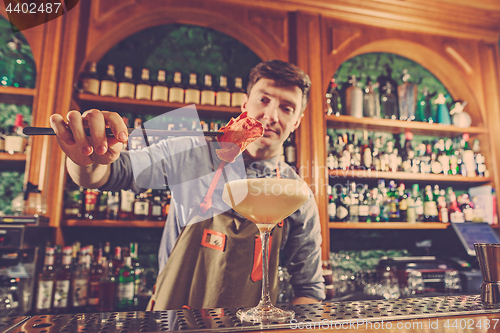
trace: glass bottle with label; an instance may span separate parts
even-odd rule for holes
[[[380,200],[379,189],[377,188],[373,188],[370,195],[369,202],[369,218],[370,222],[380,222],[380,215],[381,207],[380,209],[381,204]]]
[[[227,85],[227,77],[225,76],[220,76],[219,81],[219,86],[217,90],[216,99],[216,105],[219,106],[231,106],[231,93]]]
[[[150,204],[150,206],[149,219],[153,221],[163,221],[165,220],[163,205],[166,203],[162,202],[160,194],[157,192],[153,191],[153,199]]]
[[[103,270],[102,277],[100,281],[99,295],[99,299],[98,312],[109,312],[114,310],[116,291],[116,278],[114,274],[114,269],[112,261],[107,259],[103,258]]]
[[[109,64],[108,66],[106,75],[102,78],[101,83],[100,94],[101,96],[105,96],[116,97],[117,95],[117,81],[115,75],[115,69],[114,65]]]
[[[335,78],[332,78],[328,89],[326,95],[325,94],[327,101],[327,112],[326,110],[327,115],[333,115],[331,114],[338,116],[342,114],[342,103],[340,93],[338,88],[338,84],[335,82]]]
[[[44,266],[38,276],[37,295],[35,310],[36,313],[48,313],[51,311],[53,302],[53,294],[55,277],[54,256],[54,247],[46,247],[45,250]]]
[[[148,219],[149,211],[149,202],[147,199],[147,193],[141,193],[137,195],[134,204],[134,219],[137,220],[146,220]]]
[[[336,213],[336,208],[337,210],[336,203],[336,193],[333,193],[332,188],[329,184],[327,188],[328,200],[328,205],[327,210],[328,208],[329,221],[335,221]]]
[[[365,185],[363,189],[358,195],[359,200],[358,211],[358,218],[359,222],[367,222],[369,218],[369,203],[368,199],[369,199],[368,185]]]
[[[77,219],[82,218],[83,201],[82,199],[84,195],[83,188],[77,185],[68,179],[68,183],[65,191],[64,206],[64,219]]]
[[[88,64],[88,68],[86,72],[82,74],[81,80],[82,84],[82,88],[81,86],[83,92],[95,95],[99,95],[100,83],[100,81],[97,74],[97,65],[95,62],[91,62]]]
[[[187,104],[200,104],[200,89],[197,83],[197,74],[195,73],[191,73],[189,77],[189,85],[186,87],[185,92],[185,98],[184,102]]]
[[[474,218],[474,209],[468,194],[463,194],[462,197],[462,203],[460,206],[460,208],[464,216],[465,223],[466,222],[473,222]]]
[[[203,105],[215,105],[216,94],[214,88],[213,89],[212,76],[210,75],[205,75],[204,80],[204,84],[203,88],[201,92],[200,104]]]
[[[124,265],[120,270],[118,275],[117,288],[117,300],[116,307],[118,311],[131,310],[133,306],[134,292],[135,272],[133,267],[132,269],[132,261],[130,256],[124,258]]]
[[[131,220],[133,217],[133,209],[135,198],[135,193],[129,190],[124,190],[122,189],[120,193],[120,209],[118,215],[120,220]]]
[[[364,89],[363,100],[363,113],[364,117],[376,118],[380,118],[380,101],[379,94],[375,91],[377,84],[373,84],[370,77],[367,77],[366,85]]]
[[[419,185],[417,184],[413,184],[412,187],[412,198],[414,202],[416,221],[419,222],[423,222],[424,211],[424,207],[422,199],[420,194]]]
[[[447,189],[448,193],[448,205],[449,221],[455,223],[465,222],[465,217],[458,204],[456,195],[452,188],[451,187]]]
[[[158,71],[157,79],[153,87],[152,88],[152,100],[155,101],[168,101],[168,87],[166,83],[166,73],[163,69]]]
[[[351,181],[350,185],[349,198],[347,205],[349,213],[349,222],[359,222],[359,196],[356,190],[356,183]]]
[[[106,219],[107,217],[107,213],[108,205],[107,207],[108,199],[108,191],[98,191],[97,203],[96,208],[96,219]]]
[[[120,194],[119,190],[114,192],[108,192],[107,201],[107,219],[113,220],[117,220],[119,218],[118,216],[120,205]]]
[[[91,311],[98,311],[100,298],[100,282],[103,276],[103,252],[102,248],[98,248],[94,255],[94,259],[90,270],[89,281],[88,306]]]
[[[136,86],[133,79],[133,72],[132,67],[128,66],[125,66],[124,73],[124,75],[122,79],[118,84],[118,97],[123,98],[129,98],[134,99],[135,97],[135,92]]]
[[[425,189],[424,202],[424,222],[438,222],[439,216],[438,218],[438,213],[437,204],[435,200],[434,202],[434,196],[432,192],[432,189],[430,185],[427,185]]]
[[[295,139],[295,134],[293,133],[292,132],[286,140],[284,144],[285,162],[292,166],[295,166],[296,160],[296,152]]]
[[[381,112],[384,116],[385,119],[390,119],[394,120],[398,119],[398,109],[397,100],[395,95],[393,91],[394,88],[388,81],[383,88],[382,92],[380,96],[381,102]]]
[[[400,221],[405,222],[409,222],[407,221],[408,217],[408,196],[405,190],[405,185],[404,183],[400,183],[398,189],[399,212],[400,218],[399,216]]]
[[[88,298],[89,271],[89,267],[90,259],[89,254],[84,251],[81,251],[78,265],[75,270],[73,276],[71,286],[71,300],[72,308],[76,311],[85,311],[86,309]]]
[[[415,120],[415,110],[417,102],[417,85],[409,82],[410,76],[407,69],[404,69],[402,79],[403,83],[397,87],[398,98],[399,106],[399,119],[404,121],[407,120],[411,121]]]
[[[57,271],[56,275],[54,296],[53,307],[54,313],[65,313],[68,311],[70,304],[70,288],[72,277],[72,246],[67,246],[63,248],[63,254],[61,266]]]
[[[236,76],[235,80],[235,84],[232,90],[231,97],[231,106],[234,107],[240,107],[243,103],[243,99],[245,95],[245,91],[243,88],[243,82],[242,78]]]
[[[98,194],[98,190],[92,189],[87,189],[84,191],[85,195],[85,212],[84,217],[87,219],[93,219],[95,218],[96,210],[95,212]]]
[[[361,89],[357,85],[357,79],[353,74],[348,82],[352,85],[345,90],[346,108],[346,114],[352,116],[356,118],[363,118],[363,93]]]
[[[145,68],[143,68],[141,74],[141,80],[137,83],[136,88],[136,94],[135,98],[138,99],[147,100],[151,100],[152,92],[152,88],[150,80],[149,70]]]
[[[170,86],[169,89],[169,102],[183,103],[184,101],[184,87],[182,84],[182,73],[178,71],[174,73],[173,82]]]
[[[394,181],[390,181],[389,184],[388,200],[389,210],[389,221],[392,222],[396,222],[400,221],[400,215],[399,202],[397,193],[396,189],[396,185]]]
[[[336,206],[337,211],[336,214],[336,220],[339,222],[347,222],[349,219],[349,211],[345,201],[347,197],[347,189],[344,187],[341,194],[337,197]]]
[[[144,285],[143,281],[144,277],[144,269],[141,264],[139,259],[138,252],[138,244],[139,243],[135,242],[130,243],[130,248],[131,266],[134,271],[134,293],[133,304],[135,309],[139,304],[139,296]]]
[[[439,216],[439,221],[443,223],[447,223],[449,222],[449,218],[448,207],[445,194],[445,190],[441,188],[440,193],[440,194],[437,200],[437,204]]]

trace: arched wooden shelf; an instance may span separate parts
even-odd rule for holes
[[[165,224],[165,221],[149,221],[127,220],[99,220],[77,219],[70,219],[61,221],[61,226],[66,227],[113,227],[121,228],[125,227],[130,228],[163,228]]]

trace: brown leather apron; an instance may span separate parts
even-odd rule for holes
[[[201,220],[199,216],[203,217],[202,222],[188,224],[182,230],[164,268],[157,278],[154,292],[147,309],[152,311],[178,309],[185,307],[196,309],[249,307],[257,305],[261,297],[262,279],[262,257],[261,240],[258,229],[254,223],[239,216],[232,211],[212,216],[211,197],[220,177],[220,172],[215,175],[205,198],[188,220],[198,217],[197,221]],[[269,286],[272,302],[276,303],[278,292],[278,273],[279,251],[284,234],[284,223],[280,222],[273,230],[271,235],[269,260]],[[280,178],[279,168],[276,176]]]

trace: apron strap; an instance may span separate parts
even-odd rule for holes
[[[212,206],[212,197],[215,189],[222,173],[224,167],[226,163],[225,161],[222,161],[219,165],[213,178],[211,182],[208,190],[202,202],[199,206],[202,212],[204,213],[209,210]]]

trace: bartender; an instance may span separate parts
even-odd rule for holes
[[[154,187],[164,176],[172,190],[172,203],[164,229],[159,251],[159,273],[154,294],[147,310],[177,309],[186,306],[190,308],[214,308],[255,306],[261,297],[262,261],[258,229],[252,223],[224,205],[221,199],[224,182],[242,175],[239,161],[243,166],[243,175],[248,178],[265,177],[299,178],[296,172],[280,159],[284,141],[299,127],[309,97],[310,79],[300,68],[282,61],[270,60],[259,64],[251,70],[240,121],[256,119],[263,125],[263,135],[247,146],[245,151],[224,169],[224,176],[220,180],[212,175],[222,161],[212,151],[213,145],[208,145],[209,155],[200,140],[205,137],[166,139],[142,151],[123,152],[122,148],[128,137],[127,127],[118,113],[93,109],[83,112],[69,111],[66,122],[60,114],[51,115],[50,121],[60,147],[67,155],[67,170],[74,181],[82,187],[106,190],[132,189],[136,192],[144,191],[147,183]],[[276,301],[278,290],[277,268],[279,263],[288,269],[294,293],[293,304],[319,303],[325,296],[321,264],[321,240],[319,214],[312,192],[304,205],[273,229],[270,256],[270,287],[272,299]],[[162,163],[152,163],[151,150],[165,154]],[[105,127],[110,128],[115,137],[105,137]],[[145,180],[137,173],[147,168]],[[86,126],[90,131],[90,137],[84,133]],[[178,185],[189,183],[189,189]]]

